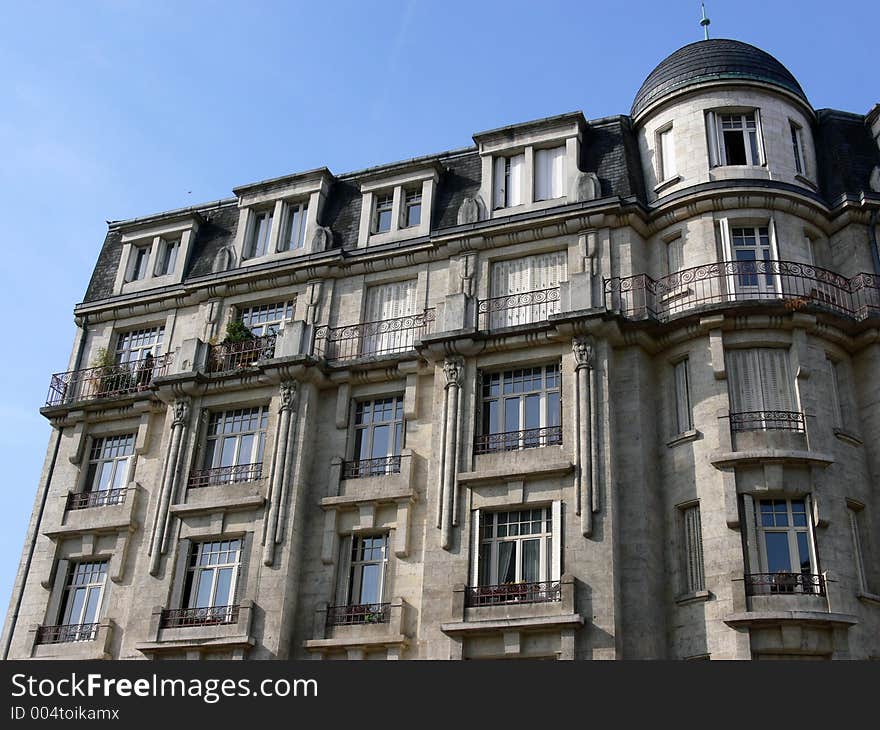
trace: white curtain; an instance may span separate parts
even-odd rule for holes
[[[669,180],[677,175],[677,171],[675,155],[675,147],[672,127],[660,133],[661,151],[661,162],[663,180]]]
[[[565,193],[565,169],[566,149],[563,145],[557,148],[536,150],[534,158],[535,164],[535,200],[548,200],[563,197]]]
[[[494,161],[493,194],[494,208],[500,208],[517,206],[523,203],[522,187],[525,158],[524,154],[520,154],[509,157],[496,157]],[[506,173],[509,161],[509,180]]]
[[[560,251],[493,263],[491,274],[491,295],[493,299],[497,297],[511,297],[537,291],[557,288],[561,282],[567,280],[567,252]],[[546,292],[542,297],[544,301],[535,303],[534,298],[518,298],[512,302],[493,301],[494,308],[490,315],[490,327],[495,328],[529,323],[544,320],[550,315],[560,312],[558,298],[552,301],[546,301]]]
[[[390,322],[416,313],[416,298],[417,280],[410,280],[371,287],[367,291],[364,318],[367,328],[363,334],[361,344],[361,354],[366,355],[400,351],[411,349],[414,338],[414,331],[412,327],[401,328],[404,322]],[[386,327],[387,331],[378,331]]]

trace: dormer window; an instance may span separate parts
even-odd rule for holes
[[[495,209],[499,209],[521,205],[523,201],[523,183],[525,164],[525,154],[520,154],[507,157],[496,157],[494,163],[494,190],[493,197]]]
[[[411,227],[418,226],[421,221],[422,193],[420,188],[416,189],[409,189],[405,191],[405,205],[403,227]]]
[[[711,166],[760,166],[764,164],[764,158],[761,138],[759,113],[757,109],[744,111],[726,112],[708,112],[707,117],[707,129],[709,140]]]
[[[158,261],[155,272],[155,276],[162,276],[173,273],[175,269],[180,247],[180,239],[175,239],[169,240],[164,238],[160,240],[160,247]]]
[[[269,251],[269,240],[271,233],[273,217],[273,210],[264,210],[255,212],[252,218],[248,238],[246,253],[247,258],[255,258],[263,256]]]
[[[373,233],[384,233],[391,230],[391,225],[393,209],[393,193],[388,193],[375,196],[375,204]]]
[[[286,212],[287,218],[285,228],[285,233],[278,251],[292,251],[304,249],[306,237],[306,230],[308,207],[307,203],[302,202],[298,203],[289,203],[286,207]]]

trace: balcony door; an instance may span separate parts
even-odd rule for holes
[[[721,240],[726,271],[727,295],[732,300],[763,299],[781,296],[783,290],[777,262],[779,258],[774,222],[770,220],[766,225],[736,225],[727,219],[721,219],[720,224]]]
[[[491,271],[491,287],[489,305],[489,325],[492,329],[539,322],[560,311],[558,289],[561,282],[567,280],[567,251],[559,251],[493,263]]]
[[[360,355],[379,355],[387,353],[402,352],[412,349],[416,331],[415,323],[408,319],[417,313],[417,279],[370,287],[367,291],[362,328]]]

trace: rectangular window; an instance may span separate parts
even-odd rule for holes
[[[387,534],[375,536],[357,536],[351,542],[351,551],[346,604],[351,605],[372,605],[384,603],[385,595],[385,577],[387,564],[388,538]]]
[[[353,459],[346,469],[346,478],[352,478],[400,472],[400,457],[404,436],[403,396],[391,397],[357,402],[355,406],[354,421]]]
[[[490,278],[490,299],[480,303],[481,326],[493,329],[544,321],[551,315],[560,312],[559,291],[560,282],[567,280],[567,251],[559,251],[492,263]]]
[[[523,188],[525,161],[525,154],[521,154],[508,157],[494,157],[493,194],[493,208],[498,209],[521,205],[523,201]]]
[[[119,504],[124,501],[124,491],[130,479],[131,458],[134,452],[135,434],[121,435],[95,438],[92,443],[86,476],[86,480],[83,491],[92,494],[89,500],[88,506],[97,506]]]
[[[286,219],[284,236],[282,237],[279,251],[291,251],[303,249],[305,245],[306,230],[308,206],[304,201],[300,203],[289,203],[286,207]]]
[[[659,181],[665,181],[676,177],[677,171],[674,140],[672,126],[657,133],[660,168],[658,172]]]
[[[762,587],[758,592],[779,593],[820,593],[821,584],[817,567],[808,507],[808,498],[794,499],[769,499],[756,501],[756,519],[758,528],[759,546],[762,573],[758,578],[751,576],[752,588]]]
[[[684,592],[689,594],[705,590],[703,551],[700,509],[698,503],[681,507],[682,534],[684,573]]]
[[[744,165],[759,166],[764,163],[762,145],[759,131],[760,127],[758,109],[744,112],[723,113],[707,112],[707,132],[709,141],[710,165]]]
[[[145,245],[141,246],[134,246],[131,253],[131,260],[129,272],[128,281],[136,281],[145,279],[147,275],[149,257],[151,250],[151,245]]]
[[[849,520],[853,544],[854,566],[859,590],[864,593],[870,593],[865,566],[861,525],[864,508],[863,505],[848,501],[847,506],[847,512]]]
[[[391,227],[393,206],[393,193],[378,195],[375,196],[373,223],[373,233],[382,233],[390,231]]]
[[[421,188],[417,189],[409,190],[404,190],[405,198],[404,222],[403,227],[414,227],[419,225],[421,221],[422,195]]]
[[[162,239],[160,243],[159,256],[154,275],[159,276],[173,274],[175,270],[179,249],[180,251],[180,239],[176,239],[172,240]]]
[[[534,583],[550,580],[551,572],[552,529],[551,510],[546,507],[504,512],[481,512],[479,586],[497,586],[521,583]]]
[[[797,174],[804,174],[805,170],[803,147],[803,140],[801,127],[793,122],[790,122],[790,130],[795,167]]]
[[[251,216],[250,237],[246,249],[248,258],[255,258],[263,256],[268,252],[269,240],[271,232],[273,216],[273,210],[264,210],[262,211],[254,211]]]
[[[560,198],[565,196],[566,169],[566,149],[564,145],[550,149],[539,149],[534,151],[535,177],[535,200],[548,200]]]
[[[666,249],[666,254],[667,274],[672,275],[683,270],[684,266],[683,254],[684,240],[684,236],[678,236],[667,244]]]
[[[561,412],[561,377],[559,364],[549,365],[481,374],[481,428],[475,444],[475,453],[481,453],[515,450],[562,444]]]
[[[294,309],[294,300],[289,300],[241,308],[240,313],[240,321],[256,336],[262,336],[276,334],[280,329],[283,322],[292,320]]]
[[[92,562],[76,562],[71,564],[65,590],[59,623],[64,627],[55,639],[59,641],[84,641],[93,640],[97,634],[97,626],[100,616],[108,565],[107,561],[94,561]]]
[[[202,471],[194,473],[189,486],[202,486],[250,481],[261,478],[269,407],[263,406],[212,413],[209,419]]]
[[[684,433],[693,429],[689,376],[689,361],[687,357],[673,365],[676,412],[676,433]]]
[[[139,363],[149,357],[154,358],[161,354],[164,334],[164,326],[159,326],[118,333],[116,344],[115,360],[117,364]]]
[[[775,277],[772,267],[772,250],[768,225],[757,227],[731,227],[731,238],[732,252],[737,263],[736,268],[737,273],[735,283],[738,294],[751,292],[764,293],[775,291]]]
[[[843,429],[846,427],[845,420],[845,413],[849,412],[844,400],[841,388],[840,369],[840,364],[827,355],[826,362],[829,372],[832,389],[832,400],[831,404],[833,416],[833,426],[839,429]]]
[[[197,542],[192,545],[186,579],[185,593],[186,608],[196,610],[194,615],[187,618],[195,624],[200,620],[210,622],[228,622],[234,614],[233,608],[236,602],[236,591],[240,568],[242,543],[242,539],[226,539],[206,542]]]
[[[736,430],[803,430],[803,419],[801,414],[795,412],[795,399],[788,350],[780,348],[755,348],[727,351],[725,356],[727,365],[732,427]]]
[[[417,280],[407,280],[367,288],[364,310],[364,327],[361,338],[360,355],[376,355],[397,352],[402,352],[412,349],[415,338],[416,330],[412,321],[407,322],[405,319],[416,313]]]

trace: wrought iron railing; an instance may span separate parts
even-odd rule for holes
[[[481,586],[469,586],[466,590],[466,606],[471,607],[516,603],[536,603],[561,601],[561,581],[543,581],[541,582],[523,582],[499,585]]]
[[[316,329],[314,337],[313,353],[328,360],[346,360],[370,356],[376,356],[413,351],[416,343],[423,335],[432,332],[435,320],[435,310],[431,308],[417,314],[375,322],[368,322],[338,327],[321,326]]]
[[[390,603],[380,603],[376,604],[364,604],[328,606],[326,622],[328,626],[388,623],[390,615]]]
[[[755,411],[730,413],[729,417],[732,431],[736,432],[758,430],[780,430],[801,432],[805,431],[805,418],[803,412],[779,411]]]
[[[401,455],[390,456],[370,459],[345,461],[343,464],[342,479],[353,479],[399,473],[401,469]]]
[[[55,406],[76,402],[130,395],[149,390],[155,378],[166,374],[172,361],[172,353],[168,353],[154,357],[148,357],[132,362],[81,369],[52,375],[46,405]]]
[[[253,366],[260,360],[274,358],[276,335],[271,334],[237,342],[216,344],[210,347],[207,365],[207,372],[216,373],[232,371]]]
[[[81,624],[53,625],[38,626],[36,634],[36,644],[52,644],[87,641],[91,641],[96,638],[99,626],[99,623],[85,623]]]
[[[560,312],[560,287],[554,287],[534,291],[479,300],[477,308],[480,329],[489,330],[541,322],[547,320],[549,316]]]
[[[689,268],[659,279],[654,279],[646,274],[606,279],[604,283],[605,304],[609,308],[631,318],[647,317],[664,321],[704,305],[757,301],[776,301],[792,311],[810,306],[824,309],[859,320],[880,315],[880,277],[864,273],[849,279],[831,271],[800,262],[773,261],[725,261]]]
[[[744,575],[746,595],[799,594],[825,596],[825,579],[823,575],[817,574],[786,572],[778,572],[774,573],[757,573]]]
[[[504,451],[508,451],[562,444],[562,429],[561,425],[500,433],[480,434],[475,437],[474,454],[480,454]]]
[[[160,621],[160,628],[176,628],[192,626],[202,626],[237,623],[239,611],[239,605],[224,605],[211,607],[176,609],[164,609],[161,614]]]
[[[117,505],[124,503],[126,496],[126,488],[118,488],[116,489],[97,490],[78,493],[69,493],[67,499],[66,510],[76,510],[97,507]]]
[[[262,462],[243,464],[230,466],[200,469],[191,471],[187,484],[188,488],[198,488],[210,486],[254,481],[262,478]]]

